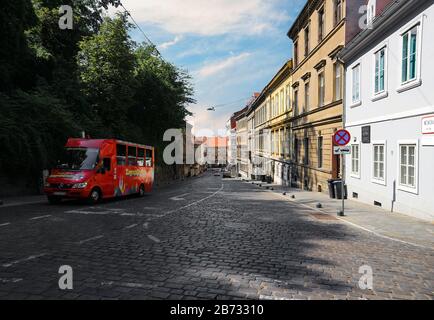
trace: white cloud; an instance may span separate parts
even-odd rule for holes
[[[176,36],[173,40],[166,42],[163,43],[158,46],[159,48],[163,50],[168,48],[174,45],[175,45],[183,39],[183,37],[181,36]]]
[[[236,65],[236,64],[250,56],[251,56],[251,53],[246,52],[235,56],[232,56],[224,60],[212,63],[213,64],[206,65],[197,71],[197,75],[202,78],[208,77],[215,74],[219,73],[224,70],[228,69]]]
[[[275,5],[279,0],[176,0],[122,0],[125,6],[139,23],[149,23],[160,27],[168,32],[175,34],[219,35],[231,33],[242,34],[254,34],[261,33],[272,28],[276,21],[281,21],[288,18],[286,14],[277,9]]]

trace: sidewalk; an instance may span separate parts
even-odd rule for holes
[[[338,217],[337,213],[341,208],[342,200],[332,199],[326,194],[285,187],[273,184],[269,184],[258,181],[245,180],[246,183],[262,184],[262,190],[268,188],[269,192],[274,192],[291,201],[296,203],[335,217],[353,226],[375,234],[381,237],[390,238],[393,240],[403,242],[414,245],[434,249],[434,223],[414,218],[398,213],[392,213],[383,209],[356,201],[352,200],[345,200],[345,217]],[[317,208],[318,203],[322,204],[322,208]],[[283,192],[287,193],[284,197]],[[294,200],[291,196],[295,196]]]

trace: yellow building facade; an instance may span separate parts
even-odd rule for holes
[[[336,0],[309,0],[287,34],[294,42],[294,63],[292,75],[292,105],[293,113],[291,121],[292,135],[292,165],[291,182],[292,186],[307,190],[323,192],[327,190],[327,179],[338,178],[340,167],[339,158],[333,155],[332,137],[335,131],[342,128],[343,96],[343,67],[336,57],[345,44],[345,10],[344,1]]]
[[[263,90],[252,106],[252,112],[254,113],[253,124],[255,135],[255,153],[256,175],[266,179],[270,179],[279,184],[285,184],[289,181],[290,143],[291,129],[290,125],[292,109],[291,103],[292,99],[291,95],[292,87],[291,73],[293,66],[292,60],[288,60],[281,68]]]

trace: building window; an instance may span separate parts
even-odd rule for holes
[[[416,79],[417,77],[417,54],[418,32],[418,26],[416,26],[411,29],[402,35],[402,84]]]
[[[294,148],[293,152],[294,150],[293,158],[296,164],[300,163],[299,162],[299,138],[298,140],[295,136],[294,139]]]
[[[318,76],[318,91],[319,107],[320,107],[324,106],[325,94],[325,83],[324,72],[320,72]]]
[[[325,23],[324,18],[325,17],[324,10],[324,5],[318,12],[318,42],[320,42],[323,40],[324,36],[324,32],[325,26],[324,28]]]
[[[294,44],[294,60],[295,66],[297,66],[299,62],[298,59],[298,41],[295,41]]]
[[[375,62],[374,83],[374,94],[378,94],[384,92],[385,90],[385,75],[386,53],[386,48],[384,47],[375,53]]]
[[[360,101],[360,89],[361,91],[360,84],[360,73],[361,68],[360,64],[359,64],[352,68],[352,103],[355,104],[359,103]]]
[[[305,57],[307,57],[309,53],[310,47],[309,49],[309,45],[310,33],[309,26],[307,26],[304,30],[304,34],[305,38],[304,36],[305,52]]]
[[[290,102],[291,104],[290,95],[290,88],[289,84],[286,88],[286,111],[289,111],[291,108]]]
[[[273,144],[274,142],[273,154],[277,155],[279,152],[279,131],[274,131],[273,134]]]
[[[308,81],[306,84],[305,82],[305,101],[304,112],[305,112],[309,110],[310,98],[310,85]]]
[[[342,98],[342,67],[340,63],[335,63],[334,66],[334,99],[335,101],[343,99]]]
[[[318,168],[322,168],[323,166],[323,137],[321,136],[322,137],[318,137],[318,151],[317,149],[318,155]]]
[[[274,101],[275,99],[274,112],[274,117],[278,115],[279,111],[279,94],[278,92],[275,96]]]
[[[400,158],[399,167],[399,185],[402,190],[402,187],[411,189],[416,190],[417,182],[417,144],[399,144],[399,160]]]
[[[285,108],[285,102],[284,93],[284,89],[281,89],[280,94],[280,101],[279,114],[282,114],[284,112]]]
[[[356,177],[360,177],[360,145],[358,144],[354,144],[352,145],[351,146],[351,175]]]
[[[304,163],[305,165],[309,165],[309,138],[305,137],[307,138],[304,138]]]
[[[342,0],[334,0],[334,25],[336,26],[342,19]]]
[[[373,179],[380,182],[385,182],[385,156],[386,158],[385,149],[385,144],[374,144],[373,147]]]
[[[294,116],[297,116],[298,114],[299,109],[298,92],[298,88],[294,88],[293,95],[293,102],[294,112]]]

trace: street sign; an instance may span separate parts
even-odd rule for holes
[[[351,148],[346,146],[334,146],[334,155],[344,155],[351,154]]]
[[[334,134],[333,139],[334,143],[339,146],[344,146],[348,144],[350,142],[351,138],[351,134],[346,130],[342,130],[344,129],[340,130],[339,130]]]
[[[341,209],[338,213],[339,216],[345,216],[345,195],[344,197],[345,189],[345,182],[344,159],[344,155],[351,154],[351,148],[347,146],[351,139],[351,134],[347,130],[341,129],[336,132],[333,137],[333,141],[334,145],[333,149],[334,155],[340,155],[341,161],[340,160],[341,170],[341,179],[342,201],[342,205]]]
[[[422,118],[422,134],[434,134],[434,115],[430,115]]]

